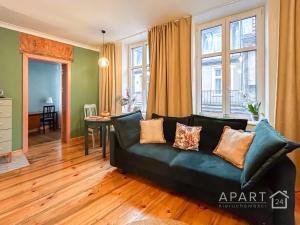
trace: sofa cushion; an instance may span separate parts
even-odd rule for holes
[[[245,132],[241,130],[235,130],[225,125],[223,133],[221,136],[219,143],[216,148],[213,152],[214,154],[219,156],[225,160],[231,163],[237,167],[241,169],[243,168],[246,154],[249,149],[250,146],[255,135],[255,133]]]
[[[179,123],[177,123],[176,134],[175,140],[173,146],[174,147],[185,150],[193,150],[198,151],[199,144],[200,138],[201,127],[189,126],[184,125]]]
[[[241,119],[228,119],[216,118],[208,117],[197,115],[193,115],[191,121],[193,126],[202,126],[201,136],[200,139],[199,148],[207,149],[211,151],[213,151],[216,147],[223,132],[223,130],[224,126],[228,126],[236,130],[245,130],[247,125],[247,120]]]
[[[219,157],[212,154],[207,151],[201,151],[197,152],[180,152],[170,164],[173,174],[174,178],[179,181],[183,182],[187,184],[196,186],[207,191],[217,193],[225,191],[236,191],[240,190],[240,182],[241,170],[227,162]]]
[[[140,123],[141,130],[140,135],[140,142],[141,144],[158,143],[166,143],[166,141],[164,137],[163,128],[163,118],[159,118],[161,119],[143,120],[141,120]]]
[[[135,165],[138,167],[140,166],[147,171],[162,175],[170,175],[169,172],[170,171],[169,164],[177,155],[179,151],[171,146],[167,144],[140,144],[138,143],[133,145],[126,149],[126,152],[130,154],[131,156],[126,159],[131,162],[128,162]]]
[[[249,189],[255,185],[262,178],[265,173],[269,170],[282,158],[288,153],[294,150],[298,147],[300,147],[300,145],[289,141],[281,135],[269,124],[267,120],[263,120],[256,126],[255,131],[256,135],[252,143],[248,152],[245,159],[244,169],[241,175],[241,185],[242,189]]]
[[[135,112],[118,116],[111,117],[112,123],[114,127],[118,141],[121,147],[124,149],[134,144],[139,142],[140,136],[140,120],[142,120],[143,119],[141,111],[137,111]]]
[[[164,120],[163,125],[164,135],[167,142],[173,144],[175,139],[176,128],[176,124],[177,122],[185,125],[190,125],[191,116],[185,117],[175,117],[161,116],[157,114],[153,113],[152,116],[153,119],[159,118],[163,118]]]

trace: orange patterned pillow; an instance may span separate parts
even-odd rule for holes
[[[223,130],[223,133],[220,139],[219,143],[213,152],[215,154],[219,156],[237,167],[242,169],[244,166],[244,162],[246,154],[247,153],[255,135],[255,133],[251,133],[245,132],[241,130],[234,130],[227,126],[225,126]]]
[[[175,141],[173,145],[173,147],[176,147],[185,150],[194,150],[198,151],[198,149],[200,138],[200,133],[202,128],[201,126],[197,127],[187,126],[183,124],[177,123],[176,126],[176,130]]]

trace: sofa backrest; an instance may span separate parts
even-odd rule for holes
[[[114,127],[117,138],[120,145],[123,149],[125,149],[136,143],[138,143],[140,139],[140,120],[144,120],[143,119],[141,111],[137,111],[135,112],[126,114],[118,116],[111,117],[112,123]]]
[[[247,120],[241,119],[231,119],[215,118],[197,115],[192,115],[192,119],[191,122],[192,126],[202,126],[202,129],[200,135],[200,139],[199,150],[209,150],[211,151],[215,149],[223,132],[224,125],[225,126],[229,126],[233,129],[240,130],[245,130],[247,126]]]
[[[175,140],[176,128],[176,124],[177,122],[185,125],[190,125],[192,117],[191,116],[183,117],[175,117],[161,116],[157,114],[153,113],[152,115],[152,119],[162,118],[164,119],[163,126],[164,137],[168,143],[173,144]]]

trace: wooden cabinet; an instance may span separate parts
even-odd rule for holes
[[[8,161],[11,161],[12,145],[12,99],[4,98],[0,98],[0,157],[1,155],[5,155],[8,157]]]

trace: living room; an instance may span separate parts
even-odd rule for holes
[[[299,108],[300,0],[209,0],[123,1],[34,1],[0,0],[0,224],[246,224],[300,224],[300,133]],[[49,65],[59,65],[59,80],[50,78],[43,84],[31,83],[31,62],[39,62]],[[43,91],[59,81],[56,95],[46,93],[37,109],[31,110],[31,102],[37,90]],[[38,140],[32,146],[31,129],[33,111],[34,111],[36,137],[49,137],[54,132],[59,136],[46,142]],[[46,71],[34,72],[38,82]]]

